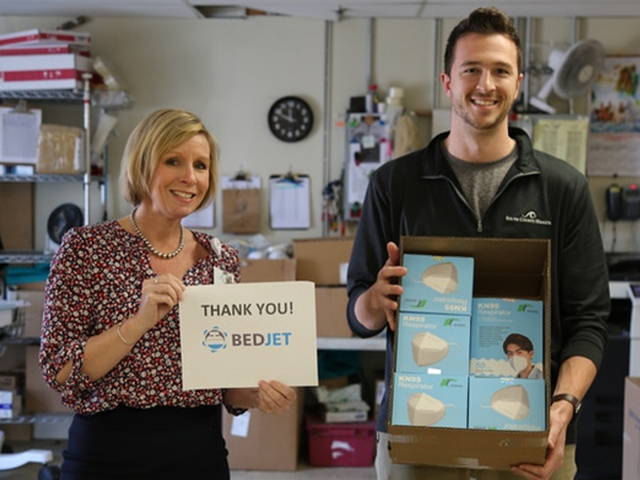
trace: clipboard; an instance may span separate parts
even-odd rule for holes
[[[260,193],[261,179],[257,176],[251,176],[245,171],[241,169],[232,177],[223,176],[221,184],[222,190],[223,211],[222,220],[222,233],[247,234],[259,233],[260,229],[261,197]]]
[[[286,174],[282,175],[271,175],[269,178],[269,222],[271,230],[309,229],[311,225],[310,218],[310,179],[308,175],[304,174],[295,174],[290,171]]]

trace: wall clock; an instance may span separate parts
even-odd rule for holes
[[[308,103],[304,100],[298,97],[292,96],[286,96],[275,101],[271,107],[268,114],[268,124],[270,129],[274,136],[283,141],[288,142],[295,142],[304,139],[311,131],[313,124],[313,113]]]

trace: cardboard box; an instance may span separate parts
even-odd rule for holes
[[[23,337],[30,338],[40,338],[44,303],[44,291],[40,290],[18,290],[16,293],[17,299],[29,302],[29,306],[24,308],[24,322]]]
[[[297,239],[293,242],[294,257],[297,261],[296,272],[296,279],[313,281],[318,285],[340,285],[341,281],[340,276],[341,264],[348,263],[350,259],[353,242],[353,238],[346,238],[341,237],[337,238]]]
[[[64,406],[61,402],[59,393],[51,388],[44,380],[38,362],[39,347],[33,346],[27,346],[25,349],[25,363],[26,367],[25,382],[25,413],[66,413],[71,411],[68,407]]]
[[[223,410],[223,433],[229,453],[228,460],[231,470],[272,470],[291,471],[297,469],[299,455],[303,400],[303,390],[297,388],[298,400],[287,412],[280,414],[265,414],[256,409],[252,409],[240,417],[234,417]]]
[[[89,46],[91,43],[91,35],[87,32],[78,32],[70,30],[53,30],[32,29],[0,34],[0,46],[3,48],[18,45],[58,44],[68,44]]]
[[[33,185],[24,183],[3,183],[0,189],[0,205],[11,206],[11,208],[4,208],[0,209],[0,238],[4,249],[13,250],[31,250],[34,246],[33,234],[34,230],[34,204]]]
[[[544,341],[545,407],[549,404],[550,386],[550,339],[551,276],[550,271],[551,248],[549,240],[536,239],[460,238],[452,237],[402,237],[401,242],[401,252],[461,256],[473,256],[475,261],[474,296],[524,298],[544,301]],[[548,416],[545,408],[545,431],[535,432],[418,427],[389,425],[388,430],[391,435],[390,454],[395,463],[437,465],[470,468],[486,468],[508,470],[511,465],[523,463],[544,464],[548,434]],[[393,406],[392,402],[389,407],[391,414]]]
[[[13,419],[4,419],[0,420],[0,430],[4,432],[5,443],[16,441],[31,441],[33,432],[33,423],[30,417],[25,416],[21,416]]]
[[[24,389],[24,372],[4,372],[0,374],[0,390],[13,390],[19,393]]]
[[[242,259],[240,269],[240,279],[242,283],[253,282],[286,281],[295,280],[296,268],[296,263],[295,259]]]
[[[5,419],[12,419],[17,417],[22,414],[22,396],[18,394],[13,390],[0,390],[0,418]]]
[[[347,293],[345,287],[316,287],[315,291],[317,337],[350,337],[353,335],[347,320],[346,309],[348,301]]]
[[[623,463],[622,480],[636,480],[640,478],[640,377],[627,377],[625,383],[624,420],[623,451]]]
[[[0,90],[51,89],[74,89],[80,84],[82,72],[91,72],[93,68],[93,60],[82,55],[72,53],[65,54],[26,55],[18,56],[0,56]]]
[[[83,139],[84,135],[83,130],[77,127],[63,126],[65,125],[42,124],[40,128],[40,133],[38,143],[38,153],[36,169],[39,174],[77,174],[85,171],[84,158]]]

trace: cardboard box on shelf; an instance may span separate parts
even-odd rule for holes
[[[288,411],[281,414],[266,414],[254,409],[250,410],[240,417],[235,417],[223,411],[223,432],[229,453],[228,459],[230,468],[237,470],[270,470],[291,471],[297,469],[300,443],[300,434],[302,418],[303,390],[297,388],[298,400]]]
[[[24,386],[24,372],[2,372],[0,375],[0,390],[13,390],[19,393],[23,390]]]
[[[13,390],[0,390],[0,418],[5,419],[12,419],[17,417],[22,414],[22,396],[18,394]]]
[[[25,413],[67,413],[72,411],[62,404],[60,398],[60,394],[45,383],[38,362],[39,347],[35,346],[27,346],[25,349],[25,401]]]
[[[82,72],[91,72],[93,68],[92,59],[79,54],[63,54],[28,55],[14,56],[0,56],[0,71],[2,75],[2,81],[0,81],[0,90],[24,90],[31,89],[35,90],[63,88],[76,88],[80,82]]]
[[[313,281],[318,285],[341,285],[341,265],[349,261],[353,242],[352,238],[339,237],[335,238],[325,237],[327,238],[305,239],[297,239],[293,241],[294,258],[297,260],[296,273],[296,279]]]
[[[30,305],[24,308],[24,322],[23,337],[32,338],[39,338],[41,334],[41,330],[44,301],[44,290],[25,290],[21,289],[16,292],[17,299],[26,301]]]
[[[296,268],[296,263],[295,259],[290,259],[242,259],[240,269],[240,279],[242,283],[250,282],[291,281],[295,280]]]
[[[66,126],[62,125],[42,124],[40,128],[40,133],[38,141],[38,152],[36,168],[38,174],[76,174],[81,173],[85,170],[83,144],[83,130],[77,127]]]
[[[624,420],[623,451],[623,463],[622,480],[636,480],[640,478],[640,377],[627,377],[625,383]]]
[[[17,250],[31,250],[34,246],[33,234],[34,228],[34,204],[33,185],[24,183],[3,183],[0,189],[0,205],[11,206],[11,208],[4,208],[0,209],[0,237],[4,249]]]
[[[16,441],[31,441],[33,433],[33,423],[29,416],[21,416],[11,419],[0,419],[0,430],[4,432],[4,437],[5,443]]]
[[[345,287],[316,287],[315,291],[316,297],[316,315],[317,337],[352,337],[352,332],[347,322],[346,309],[348,299]]]
[[[474,285],[474,296],[525,298],[542,301],[544,312],[544,336],[545,412],[549,402],[550,386],[550,305],[551,300],[550,241],[539,239],[461,238],[447,237],[402,237],[401,242],[401,252],[474,257],[475,262]],[[543,464],[547,447],[548,419],[545,419],[545,431],[499,431],[472,429],[440,428],[388,425],[391,436],[390,455],[395,463],[422,464],[508,470],[511,465],[523,463]],[[390,413],[394,409],[390,403]],[[406,441],[393,441],[400,438]]]

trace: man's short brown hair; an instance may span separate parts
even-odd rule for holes
[[[521,72],[522,55],[520,41],[514,26],[509,17],[501,11],[493,7],[487,8],[479,8],[471,12],[468,17],[459,22],[453,29],[449,35],[445,51],[444,62],[444,69],[446,74],[450,75],[452,66],[454,59],[455,47],[458,40],[466,34],[474,33],[486,35],[497,34],[502,34],[509,38],[516,45],[517,51],[517,60],[518,72]]]

